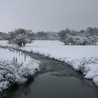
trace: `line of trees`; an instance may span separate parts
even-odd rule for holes
[[[68,28],[64,30],[61,30],[58,35],[59,35],[59,40],[60,40],[66,44],[69,45],[98,45],[98,28],[94,27],[95,28],[89,27],[85,30],[77,31],[71,30]]]
[[[33,30],[28,30],[20,28],[18,29],[17,29],[8,33],[9,36],[8,41],[9,39],[9,43],[13,43],[19,45],[20,46],[24,46],[28,43],[31,43],[33,39],[34,40],[57,40],[58,38],[58,34],[54,32],[46,32],[42,31],[35,33],[31,31]]]
[[[24,46],[28,43],[31,43],[33,39],[34,40],[59,40],[63,42],[67,45],[98,45],[98,28],[94,27],[95,28],[89,27],[85,30],[75,31],[76,30],[71,30],[68,28],[64,29],[66,30],[62,30],[59,32],[46,32],[42,31],[35,33],[30,30],[23,29],[21,28],[15,30],[8,33],[9,37],[8,36],[9,42],[10,43],[14,43],[20,46]]]

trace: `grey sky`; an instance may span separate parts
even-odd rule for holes
[[[38,31],[59,31],[63,29],[68,28],[76,30],[85,29],[90,26],[93,27],[98,27],[98,0],[0,0],[0,31],[7,32],[11,31],[18,28],[22,28],[29,29],[35,32]]]

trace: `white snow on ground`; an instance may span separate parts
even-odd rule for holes
[[[63,61],[71,65],[74,69],[79,71],[79,70],[83,72],[85,78],[90,79],[92,79],[94,83],[98,86],[98,51],[97,53],[98,49],[98,46],[67,46],[62,43],[63,42],[57,41],[32,41],[34,42],[30,44],[26,44],[26,46],[25,47],[21,47],[22,50],[31,51],[36,52],[34,53],[39,53],[43,55],[47,56],[51,58],[54,58],[58,60]],[[6,45],[10,46],[9,43],[8,45],[6,41],[4,45]],[[16,47],[15,45],[14,47]]]
[[[33,74],[35,74],[38,69],[39,71],[39,64],[40,62],[36,60],[32,59],[28,56],[24,54],[20,51],[16,51],[10,48],[9,49],[5,48],[1,48],[0,46],[0,91],[4,91],[3,90],[8,88],[10,85],[15,84],[19,84],[23,83],[27,81],[29,76],[31,77],[35,75]]]

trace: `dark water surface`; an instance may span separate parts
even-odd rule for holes
[[[42,62],[41,65],[41,71],[38,76],[36,76],[34,80],[18,87],[16,86],[13,87],[9,90],[0,95],[0,98],[98,98],[98,87],[95,86],[91,81],[84,79],[82,75],[79,73],[75,71],[68,65],[63,62],[58,61],[56,60],[50,59],[40,55],[28,53],[31,57],[40,60]]]

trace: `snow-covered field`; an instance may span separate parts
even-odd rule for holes
[[[39,71],[39,61],[32,59],[28,56],[24,54],[20,51],[17,51],[10,48],[9,49],[7,48],[1,48],[0,46],[0,91],[4,91],[3,90],[8,88],[10,85],[15,84],[19,84],[23,83],[27,81],[29,76],[33,76],[36,72],[38,69]]]
[[[98,51],[97,53],[98,49],[98,46],[65,46],[62,42],[58,41],[32,41],[34,42],[30,44],[26,44],[26,46],[25,47],[21,47],[20,49],[28,51],[32,51],[36,53],[39,53],[43,55],[47,56],[51,58],[54,58],[58,60],[63,61],[71,65],[75,70],[82,71],[83,74],[85,78],[90,79],[92,79],[94,83],[98,86]],[[6,45],[10,46],[9,44],[6,43],[8,42],[0,42],[0,45]],[[17,48],[20,48],[12,45],[11,45],[12,48],[12,46]]]

